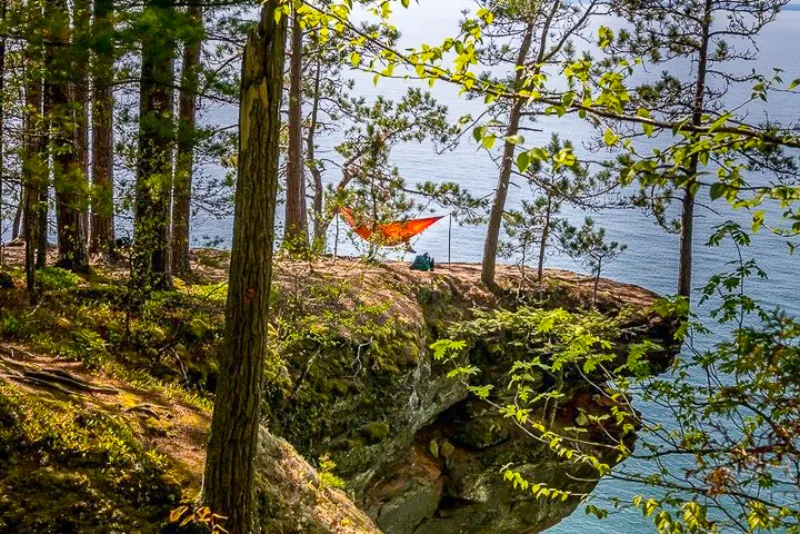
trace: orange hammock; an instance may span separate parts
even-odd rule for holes
[[[405,220],[376,225],[373,229],[366,225],[359,225],[355,220],[349,208],[341,208],[340,213],[347,223],[353,228],[354,232],[364,239],[384,247],[393,247],[407,243],[413,237],[421,233],[439,220],[443,218],[443,216]]]

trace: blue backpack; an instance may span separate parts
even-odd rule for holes
[[[416,256],[415,260],[410,267],[411,270],[426,271],[435,271],[435,261],[428,253],[424,253],[426,254]]]

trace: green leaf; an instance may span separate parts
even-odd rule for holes
[[[606,145],[610,147],[617,144],[618,138],[614,132],[609,128],[605,130],[603,138]]]
[[[496,138],[493,134],[483,137],[483,138],[481,142],[483,147],[488,150],[491,150],[495,144],[496,140]]]
[[[516,134],[517,135],[506,136],[504,139],[508,142],[515,145],[520,145],[524,144],[525,140],[523,136]]]
[[[518,155],[517,160],[517,166],[520,172],[524,173],[529,168],[530,162],[530,152],[524,151]]]
[[[650,138],[653,134],[654,130],[654,126],[651,124],[642,122],[642,127],[645,134]],[[649,110],[645,108],[639,108],[637,111],[637,116],[646,119],[650,119],[651,115]]]
[[[762,226],[764,222],[765,218],[765,210],[760,210],[753,213],[752,226],[752,230],[754,234],[758,232]]]
[[[710,188],[710,197],[712,201],[723,197],[726,193],[728,189],[726,185],[722,183],[717,182],[712,184]]]
[[[789,90],[793,90],[799,86],[800,86],[800,78],[793,80],[789,85]]]

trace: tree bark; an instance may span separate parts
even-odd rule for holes
[[[139,146],[136,182],[136,194],[134,220],[133,267],[132,280],[135,286],[146,292],[151,289],[168,289],[172,288],[170,249],[170,197],[172,185],[172,150],[174,138],[173,99],[175,42],[172,30],[156,22],[142,33],[142,59],[140,83]],[[147,0],[145,9],[151,11],[153,21],[168,21],[174,18],[174,0]]]
[[[53,146],[53,174],[56,197],[56,211],[59,254],[58,266],[75,272],[89,272],[88,254],[84,239],[85,233],[83,227],[86,198],[86,186],[79,156],[70,132],[78,123],[75,102],[70,96],[70,82],[66,77],[74,71],[75,63],[72,56],[70,23],[66,0],[49,0],[46,6],[46,17],[53,29],[50,42],[47,46],[46,61],[46,72],[50,79],[50,95],[52,110],[50,114],[51,142]]]
[[[600,257],[597,264],[597,268],[593,285],[593,304],[597,304],[597,296],[598,292],[599,280],[601,275],[602,261],[602,257]]]
[[[113,116],[114,102],[112,88],[114,59],[113,40],[113,20],[114,4],[113,0],[94,0],[94,17],[92,29],[93,43],[93,58],[92,151],[92,178],[93,192],[91,212],[90,252],[107,256],[113,255],[114,245],[114,190],[113,167]]]
[[[209,441],[204,480],[204,500],[213,511],[228,518],[224,526],[232,534],[249,534],[253,531],[254,509],[254,463],[260,421],[264,364],[267,346],[268,308],[270,298],[275,214],[278,180],[280,122],[286,30],[285,17],[275,21],[276,0],[268,0],[263,7],[259,25],[250,31],[242,62],[239,153],[239,175],[236,194],[234,226],[226,317],[226,335]]]
[[[549,238],[552,207],[552,196],[548,191],[548,200],[542,232],[539,254],[538,261],[537,277],[539,282],[542,282],[545,256],[548,238]]]
[[[481,279],[485,284],[493,286],[495,282],[496,262],[503,217],[514,160],[516,144],[506,141],[503,154],[497,188],[491,211],[484,248],[484,253],[482,265]],[[531,47],[533,35],[533,23],[528,23],[520,48],[516,64],[518,68],[516,76],[516,84],[519,85],[523,74],[520,67],[524,66]],[[510,111],[506,136],[516,135],[518,131],[523,103],[521,100],[515,100]]]
[[[5,130],[5,68],[6,46],[6,39],[4,35],[0,40],[0,268],[4,266],[5,261],[3,243],[3,215],[2,208],[5,160],[4,148]],[[3,5],[0,8],[0,20],[5,24],[8,0],[1,0]]]
[[[72,52],[74,59],[74,78],[71,99],[75,116],[74,135],[74,149],[78,168],[85,186],[85,190],[89,190],[90,176],[89,124],[90,82],[90,74],[89,70],[90,56],[89,51],[91,8],[91,0],[73,0],[73,41]],[[90,228],[89,209],[81,210],[83,239],[85,246],[88,246]]]
[[[294,12],[291,34],[292,49],[290,54],[288,143],[286,202],[284,246],[295,251],[302,251],[308,249],[307,215],[305,197],[305,185],[302,148],[302,59],[303,39],[299,16]]]
[[[198,72],[203,36],[202,6],[196,5],[188,7],[188,14],[196,26],[196,34],[192,33],[193,38],[187,41],[184,46],[179,105],[178,130],[175,180],[173,196],[172,261],[173,272],[177,275],[185,275],[190,273],[189,249],[190,241],[190,217],[192,180],[196,134]]]
[[[324,205],[324,191],[321,172],[315,158],[315,137],[318,121],[321,75],[321,59],[317,58],[316,71],[314,81],[314,91],[311,118],[306,138],[306,152],[309,163],[309,169],[313,178],[314,184],[313,210],[314,230],[314,250],[324,252],[326,245],[326,235],[328,226],[325,222]]]
[[[691,295],[693,252],[693,240],[695,196],[694,190],[699,164],[698,154],[693,154],[690,158],[688,170],[688,182],[684,189],[684,196],[682,202],[678,288],[678,295],[689,299]],[[694,98],[692,106],[692,124],[701,125],[705,101],[705,91],[708,63],[708,50],[710,38],[712,0],[706,0],[704,8],[702,33],[700,37],[700,47],[698,53],[698,64]]]
[[[36,225],[37,248],[36,255],[36,268],[42,268],[46,266],[47,260],[49,212],[50,161],[49,160],[51,144],[50,130],[52,121],[52,106],[50,86],[50,82],[44,77],[41,95],[42,102],[40,123],[39,154],[39,161],[40,169],[38,174],[40,181],[38,189],[39,196],[35,213],[39,216]]]
[[[12,223],[11,236],[11,240],[14,241],[22,234],[23,216],[24,209],[23,204],[24,202],[24,198],[21,198],[16,210]]]
[[[40,220],[38,202],[43,181],[42,171],[44,166],[42,155],[45,149],[43,145],[42,108],[43,86],[41,77],[37,75],[31,75],[26,84],[24,126],[24,155],[22,163],[22,191],[20,209],[23,226],[22,233],[25,245],[25,264],[26,284],[31,304],[35,304],[37,297],[35,286],[36,252],[39,240],[39,226]],[[26,53],[26,65],[29,72],[34,71],[30,55]]]

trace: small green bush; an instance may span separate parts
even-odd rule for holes
[[[67,270],[56,267],[45,267],[36,271],[36,281],[39,286],[45,290],[61,290],[74,288],[78,286],[82,279],[77,275]]]
[[[14,314],[7,313],[2,316],[2,321],[0,324],[0,329],[4,337],[15,338],[20,334],[21,328],[21,323],[18,318]]]

